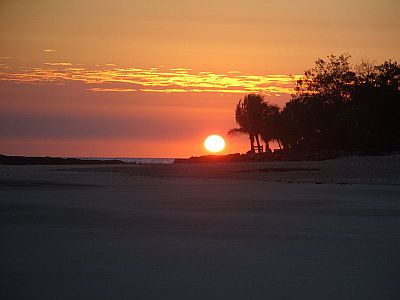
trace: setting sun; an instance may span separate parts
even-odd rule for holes
[[[220,152],[225,148],[225,142],[223,138],[221,136],[217,135],[211,135],[207,137],[204,142],[204,146],[207,151],[215,153]]]

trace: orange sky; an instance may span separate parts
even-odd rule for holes
[[[182,157],[205,154],[202,144],[208,134],[217,133],[224,136],[230,128],[235,127],[234,108],[240,97],[249,92],[260,92],[266,95],[268,100],[282,106],[289,99],[295,79],[319,57],[347,52],[353,55],[353,62],[358,62],[363,56],[379,63],[386,59],[399,60],[400,40],[397,36],[400,28],[400,3],[394,0],[378,1],[268,1],[262,0],[216,1],[177,1],[0,1],[0,153],[24,155],[96,156],[117,157]],[[248,146],[246,137],[228,138],[225,153],[245,152]]]

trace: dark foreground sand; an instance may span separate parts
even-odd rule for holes
[[[0,166],[0,299],[400,299],[400,156],[347,158],[323,162],[173,165],[164,166]]]

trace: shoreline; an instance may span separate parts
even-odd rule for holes
[[[171,159],[171,163],[143,162],[125,161],[121,159],[103,158],[83,158],[67,157],[35,156],[28,156],[0,155],[0,165],[99,165],[103,164],[110,165],[117,165],[154,164],[171,164],[194,163],[241,163],[264,162],[274,162],[319,161],[331,160],[345,157],[356,156],[384,156],[400,154],[400,151],[388,152],[376,152],[354,151],[350,152],[344,151],[302,151],[290,152],[277,151],[267,154],[253,154],[249,153],[245,154],[238,153],[219,155],[210,155],[194,156],[187,158],[179,158]]]
[[[352,156],[383,156],[400,154],[398,151],[392,152],[380,152],[350,151],[302,151],[290,152],[277,151],[267,154],[250,154],[252,153],[242,154],[238,153],[222,155],[213,155],[193,156],[189,158],[176,158],[174,163],[211,163],[215,162],[222,163],[247,162],[285,162],[308,161],[317,161],[332,160],[334,159]]]

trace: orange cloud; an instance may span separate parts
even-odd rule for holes
[[[94,92],[133,92],[138,91],[134,89],[116,88],[90,88],[86,90],[88,90]]]
[[[56,66],[71,66],[72,64],[73,63],[63,62],[56,62],[54,63],[46,62],[45,65]]]
[[[119,68],[112,64],[108,64],[104,66],[88,67],[83,66],[70,67],[74,64],[67,62],[47,62],[45,67],[24,68],[24,67],[11,68],[0,64],[0,80],[21,83],[64,83],[70,81],[80,81],[90,86],[86,89],[93,92],[131,92],[135,91],[165,93],[180,93],[184,92],[199,93],[243,93],[258,92],[270,94],[292,94],[294,84],[301,75],[282,75],[278,74],[256,75],[242,74],[238,71],[230,71],[225,74],[219,74],[205,71],[195,72],[188,68],[181,68],[165,69],[161,67],[145,68]]]

